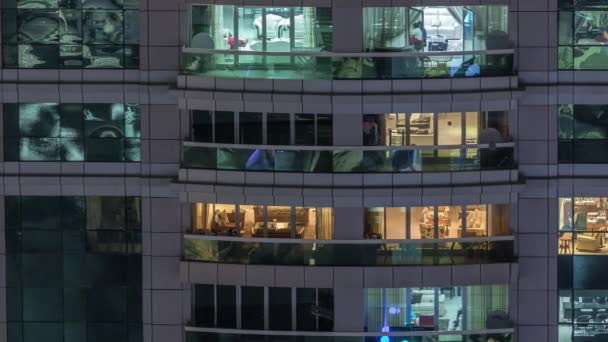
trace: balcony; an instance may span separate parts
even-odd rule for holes
[[[513,72],[513,49],[468,51],[402,52],[340,53],[310,51],[274,52],[206,49],[182,47],[182,73],[191,76],[226,78],[285,79],[306,80],[339,80],[451,78],[511,76]]]
[[[221,329],[186,327],[186,342],[212,342],[216,341],[229,342],[254,341],[279,342],[290,342],[314,340],[329,342],[367,342],[432,341],[494,341],[509,342],[513,341],[514,328],[500,329],[488,329],[472,331],[413,331],[387,332],[382,334],[365,332],[351,333],[334,332],[328,333],[317,332],[265,331]]]
[[[248,171],[322,173],[390,173],[445,172],[499,170],[508,170],[516,167],[513,157],[514,143],[430,146],[371,146],[361,147],[287,146],[248,145],[183,142],[182,168]]]
[[[513,251],[513,236],[501,236],[477,238],[398,240],[313,240],[227,237],[186,234],[184,238],[184,259],[188,261],[258,265],[311,266],[404,266],[427,265],[457,265],[513,262],[514,258]]]

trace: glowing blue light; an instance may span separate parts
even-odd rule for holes
[[[389,314],[393,315],[401,313],[400,312],[400,308],[396,307],[390,307],[389,310]]]
[[[389,327],[385,325],[385,326],[382,327],[381,332],[389,332]]]
[[[380,338],[380,342],[389,342],[389,337],[387,336],[383,336]]]

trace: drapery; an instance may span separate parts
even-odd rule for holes
[[[317,208],[318,216],[318,224],[317,239],[324,240],[329,240],[333,239],[333,234],[334,230],[333,223],[333,208],[323,207],[319,207],[321,208]]]

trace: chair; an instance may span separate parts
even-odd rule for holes
[[[576,243],[575,247],[577,250],[584,251],[594,252],[598,250],[602,247],[602,237],[603,233],[597,232],[591,233],[580,233],[576,235]]]
[[[423,327],[434,327],[434,316],[432,315],[420,315],[417,320],[418,326]]]

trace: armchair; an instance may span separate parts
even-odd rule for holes
[[[603,237],[604,233],[603,231],[607,228],[601,228],[599,232],[582,233],[576,234],[576,242],[575,247],[577,250],[584,251],[594,252],[600,249],[603,245]]]

